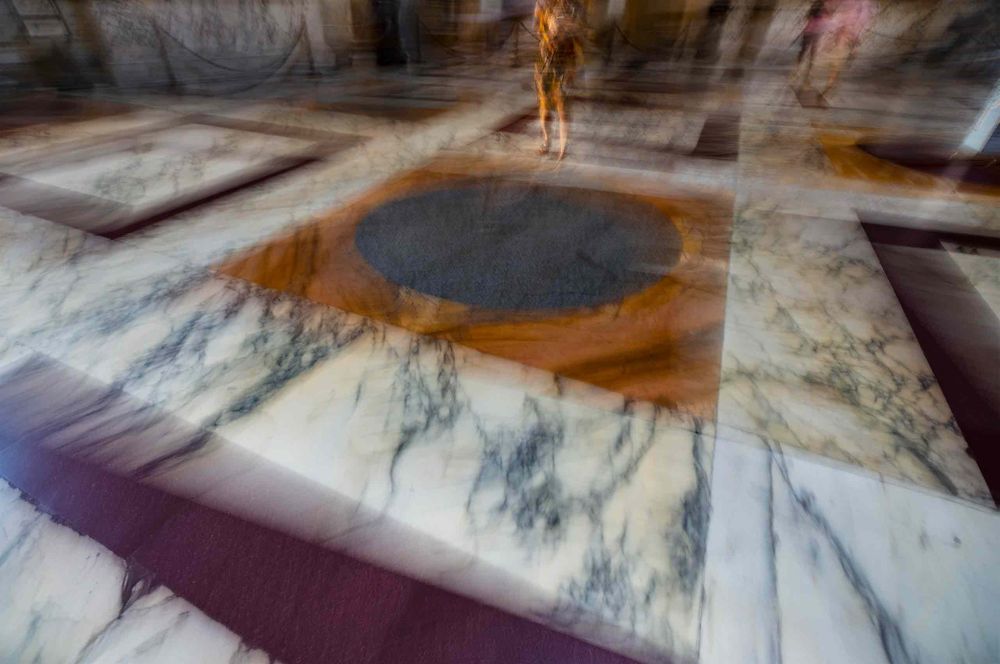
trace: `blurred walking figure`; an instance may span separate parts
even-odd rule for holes
[[[828,29],[829,23],[829,11],[827,5],[827,0],[814,0],[806,15],[806,23],[801,34],[801,45],[797,60],[798,64],[797,76],[798,80],[798,87],[803,88],[808,83],[818,50],[821,42]]]
[[[832,12],[829,18],[828,37],[830,44],[831,61],[829,77],[822,93],[825,95],[831,91],[837,82],[844,66],[853,56],[861,41],[862,37],[869,27],[875,14],[875,9],[872,0],[835,0],[832,5]]]
[[[548,118],[551,110],[555,110],[558,116],[560,145],[559,160],[565,156],[568,133],[565,92],[565,87],[573,81],[577,67],[582,56],[582,28],[579,8],[574,0],[538,0],[535,10],[535,16],[539,37],[540,48],[535,70],[535,81],[538,97],[542,137],[541,154],[548,152],[550,144],[548,128]]]
[[[800,90],[807,88],[817,55],[829,61],[829,73],[827,82],[821,94],[825,95],[830,92],[838,81],[841,71],[854,54],[874,15],[874,6],[871,0],[814,0],[806,16],[806,24],[801,35],[801,44],[798,59],[798,86]]]

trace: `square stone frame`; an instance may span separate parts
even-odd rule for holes
[[[620,393],[630,399],[644,401],[714,420],[719,381],[733,200],[729,196],[666,192],[656,195],[629,193],[629,182],[605,174],[598,178],[553,176],[551,164],[533,167],[456,154],[397,177],[340,209],[324,215],[289,234],[274,238],[220,265],[220,273],[424,334],[440,338],[489,354]],[[683,253],[676,266],[653,285],[613,303],[596,307],[525,312],[485,309],[437,298],[393,283],[368,264],[355,245],[355,231],[368,212],[384,203],[434,188],[447,187],[484,177],[510,182],[543,182],[569,190],[598,188],[652,205],[681,232]]]
[[[32,180],[28,177],[3,172],[5,162],[0,159],[0,204],[15,210],[111,239],[116,239],[144,229],[190,209],[232,194],[325,158],[364,142],[362,137],[329,132],[319,133],[257,122],[236,120],[203,114],[190,114],[125,131],[67,143],[54,148],[16,157],[14,162],[36,164],[40,168],[52,164],[70,164],[98,155],[111,154],[119,150],[124,142],[148,134],[194,125],[254,133],[281,138],[293,138],[311,142],[310,146],[298,151],[273,157],[209,184],[193,188],[163,203],[134,206],[109,199]]]

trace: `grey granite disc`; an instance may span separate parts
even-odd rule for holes
[[[657,282],[674,267],[681,254],[682,237],[669,219],[653,207],[618,194],[486,181],[478,181],[424,192],[390,202],[371,211],[357,227],[355,243],[366,260],[390,281],[426,294],[482,308],[510,310],[530,310],[587,307],[618,301]]]

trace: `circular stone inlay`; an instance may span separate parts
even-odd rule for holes
[[[657,282],[674,267],[681,254],[682,237],[671,221],[653,206],[616,194],[486,181],[427,191],[386,203],[368,213],[357,226],[355,242],[363,257],[388,280],[428,295],[488,309],[525,310],[585,307],[618,301]]]

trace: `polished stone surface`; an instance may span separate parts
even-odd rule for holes
[[[226,661],[241,664],[256,664],[271,661],[267,654],[244,643],[239,637],[164,586],[136,590],[128,563],[97,543],[36,508],[7,483],[0,481],[0,549],[5,553],[0,568],[0,595],[4,619],[0,625],[0,648],[8,661],[77,662],[128,661]]]
[[[718,381],[729,227],[728,199],[659,188],[665,195],[629,193],[629,181],[608,173],[584,178],[545,173],[536,166],[512,166],[496,159],[451,155],[376,188],[347,207],[225,263],[222,273],[419,332],[431,335],[483,352],[617,392],[629,398],[648,401],[705,419],[714,412]],[[595,257],[564,254],[559,260],[585,269],[588,289],[574,296],[575,308],[545,309],[509,306],[509,301],[536,284],[518,284],[519,275],[489,270],[481,258],[477,277],[499,307],[473,306],[406,287],[406,277],[392,281],[365,259],[363,227],[369,215],[386,206],[447,187],[464,187],[472,174],[510,190],[545,185],[566,201],[638,210],[664,247],[645,246],[642,254],[622,254],[630,271],[626,278],[614,278],[594,267],[615,243],[615,227],[605,226],[591,240]],[[437,289],[449,269],[469,264],[469,248],[454,237],[435,246],[433,256],[407,257],[415,241],[402,239],[395,248],[401,261],[427,261],[428,270],[420,276]],[[557,235],[544,250],[553,251],[566,242],[584,240],[535,216],[513,240],[523,247],[510,256],[525,259],[543,230]],[[605,289],[625,287],[622,298],[608,300]],[[419,216],[407,216],[410,233],[422,223]],[[494,246],[490,260],[503,260]],[[406,265],[398,263],[388,269],[403,271]],[[647,286],[640,291],[628,283]]]
[[[734,662],[852,662],[993,661],[1000,649],[992,606],[1000,592],[1000,582],[993,571],[1000,534],[1000,518],[997,513],[835,467],[795,454],[780,454],[740,443],[717,440],[713,502],[728,518],[714,519],[709,541],[702,655],[703,664]]]
[[[307,516],[316,506],[337,504],[337,495],[283,478],[281,468],[200,432],[181,420],[35,355],[14,369],[7,353],[7,371],[0,380],[0,459],[1,544],[7,554],[0,566],[7,622],[0,630],[0,649],[19,660],[37,655],[40,661],[228,661],[331,661],[439,664],[475,651],[480,662],[584,661],[617,664],[632,661],[519,618],[344,554],[351,534],[325,540],[328,512]],[[146,465],[132,473],[138,451],[167,450],[174,444],[203,440],[213,451],[203,462],[161,473]],[[52,428],[49,413],[62,413],[64,429]],[[355,556],[365,543],[362,536],[353,540]],[[253,646],[238,642],[233,633],[247,635]]]
[[[881,160],[896,164],[904,168],[926,173],[936,176],[987,187],[1000,187],[1000,168],[997,164],[996,155],[985,154],[978,157],[964,158],[953,155],[954,149],[947,146],[924,146],[917,142],[876,142],[858,143],[859,149]]]
[[[32,162],[7,166],[4,172],[37,182],[134,206],[149,205],[182,195],[187,189],[227,177],[277,156],[303,150],[310,145],[304,141],[231,130],[199,124],[188,124],[173,128],[141,134],[133,139],[102,146],[99,152],[92,156],[70,155],[59,161],[69,161],[69,165]]]
[[[521,311],[591,307],[619,301],[654,284],[671,271],[679,259],[683,240],[674,226],[656,207],[644,206],[625,197],[571,192],[554,187],[527,186],[488,180],[483,182],[458,183],[385,203],[366,214],[357,227],[354,241],[363,258],[391,281],[425,294],[477,307]]]
[[[239,660],[400,662],[413,646],[429,661],[458,661],[482,645],[469,632],[510,647],[478,661],[536,661],[528,634],[568,649],[550,661],[732,662],[987,662],[996,659],[997,514],[984,474],[969,450],[955,396],[937,374],[863,222],[876,212],[913,227],[975,238],[1000,234],[995,194],[924,174],[912,180],[857,159],[857,141],[886,131],[949,138],[961,133],[983,92],[970,83],[908,80],[887,103],[885,82],[845,81],[822,108],[802,108],[784,75],[765,69],[715,81],[656,64],[607,80],[587,74],[570,149],[564,163],[530,153],[531,132],[510,127],[533,110],[527,70],[462,64],[416,77],[366,72],[211,97],[92,92],[134,107],[132,112],[33,126],[0,135],[0,163],[48,165],[72,176],[77,195],[106,194],[109,205],[135,199],[97,187],[105,161],[77,173],[73,146],[128,143],[136,134],[160,137],[134,178],[156,200],[176,200],[159,166],[181,175],[178,195],[200,183],[194,173],[239,166],[204,156],[211,136],[188,143],[192,124],[219,127],[263,136],[249,160],[348,134],[359,140],[301,169],[188,205],[115,241],[83,230],[55,209],[48,219],[0,206],[0,422],[5,550],[0,574],[14,583],[14,601],[0,603],[0,651],[53,662],[146,648],[173,662],[192,652]],[[650,207],[681,239],[677,261],[644,266],[650,285],[604,305],[555,311],[514,311],[472,306],[395,284],[360,253],[354,239],[366,215],[385,204],[459,186],[471,178]],[[341,629],[338,646],[295,630],[322,624],[336,584],[370,601],[350,616],[400,637]],[[394,117],[355,106],[347,113],[322,106],[367,98],[378,107],[421,107],[440,99],[447,112]],[[978,270],[937,249],[976,288],[990,289]],[[513,246],[537,247],[540,228],[524,224]],[[446,245],[439,262],[469,266],[461,246]],[[616,115],[606,98],[621,92],[639,102]],[[355,574],[387,584],[385,593],[357,590]],[[600,246],[612,233],[556,240]],[[452,620],[431,621],[429,606],[450,606]],[[263,605],[274,617],[254,622]]]
[[[0,161],[0,203],[19,210],[69,224],[88,231],[116,237],[142,225],[143,220],[155,217],[301,163],[315,146],[314,141],[184,121],[176,125],[144,131],[103,141],[77,141],[58,151]]]

